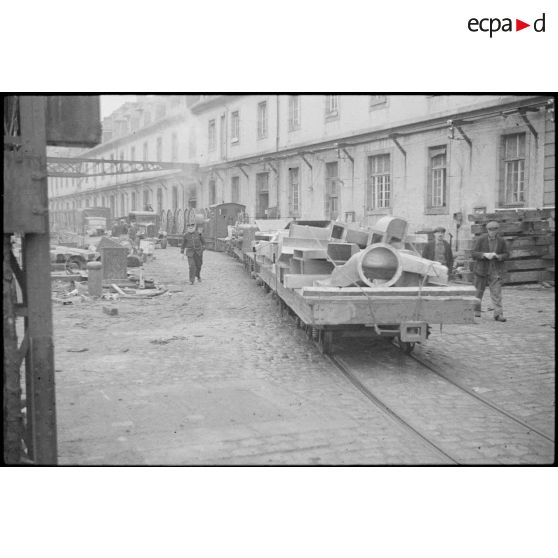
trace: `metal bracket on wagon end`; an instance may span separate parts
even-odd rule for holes
[[[405,322],[400,324],[400,337],[401,341],[408,342],[421,342],[426,341],[428,334],[428,324],[425,322]]]

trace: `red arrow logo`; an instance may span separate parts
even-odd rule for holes
[[[516,31],[519,31],[528,27],[530,27],[530,24],[524,22],[518,19],[516,19]]]

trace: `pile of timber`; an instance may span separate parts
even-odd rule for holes
[[[466,242],[463,253],[465,270],[473,271],[472,249],[477,238],[482,234],[486,233],[486,224],[491,221],[496,221],[500,223],[499,235],[506,240],[509,250],[509,258],[505,263],[505,274],[503,280],[504,284],[510,284],[532,282],[554,281],[555,249],[555,240],[554,209],[512,209],[488,213],[472,214],[468,216],[471,227],[472,239]]]

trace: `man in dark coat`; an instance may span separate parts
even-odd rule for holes
[[[434,240],[428,243],[425,247],[423,251],[422,257],[433,261],[437,261],[448,268],[448,274],[451,274],[453,267],[453,255],[450,244],[443,238],[446,231],[445,227],[438,227],[434,229]]]
[[[480,236],[475,242],[472,253],[472,257],[475,261],[474,272],[474,285],[477,291],[476,295],[481,301],[486,287],[488,284],[494,310],[494,320],[503,322],[507,321],[503,314],[502,293],[502,276],[504,272],[504,262],[509,256],[508,248],[504,239],[498,236],[499,222],[492,221],[487,224],[487,233]],[[477,316],[480,316],[481,307],[479,302],[476,309]]]
[[[201,233],[197,230],[195,225],[188,225],[187,231],[184,235],[181,250],[182,254],[186,253],[188,259],[189,271],[189,279],[191,284],[193,285],[196,277],[200,283],[201,281],[200,273],[203,261],[203,252],[205,248],[205,242]]]

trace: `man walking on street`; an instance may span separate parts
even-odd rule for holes
[[[487,224],[487,233],[480,236],[475,243],[472,253],[472,257],[475,261],[474,274],[474,285],[477,291],[476,296],[481,302],[486,287],[488,284],[494,310],[494,320],[506,323],[506,319],[503,314],[502,295],[502,277],[504,270],[504,262],[509,256],[507,244],[504,239],[498,236],[499,222],[492,221]],[[479,302],[476,309],[476,315],[480,316],[481,307]]]
[[[423,251],[422,257],[433,261],[437,261],[448,268],[448,274],[451,275],[453,267],[453,256],[450,244],[444,239],[444,235],[447,230],[441,226],[434,229],[434,240],[429,242],[425,247]]]
[[[196,277],[200,283],[201,281],[200,273],[203,261],[203,253],[205,246],[205,242],[201,233],[197,230],[195,225],[188,225],[187,231],[184,235],[181,250],[182,255],[185,251],[188,259],[189,271],[189,279],[191,284],[193,285]]]

